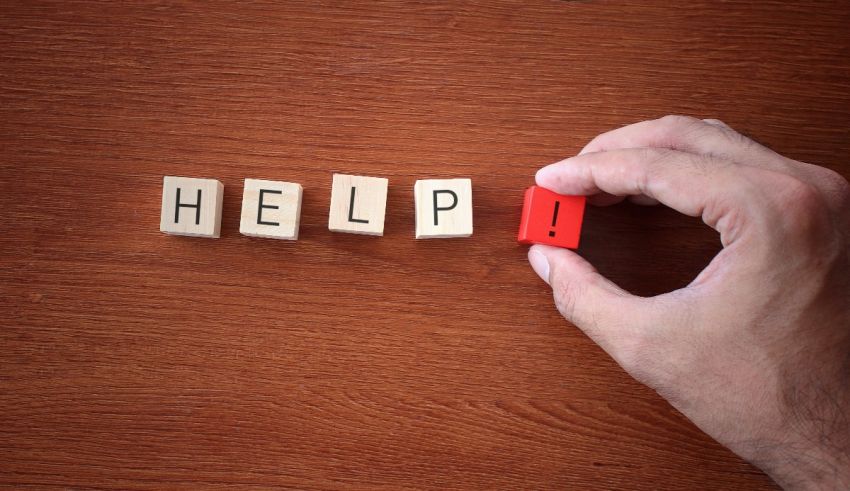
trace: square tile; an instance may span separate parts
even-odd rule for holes
[[[383,236],[388,186],[388,180],[384,178],[335,174],[333,176],[328,227],[330,231]]]
[[[416,214],[415,234],[416,238],[436,238],[469,237],[473,232],[473,216],[471,179],[465,178],[458,179],[433,179],[416,181],[414,188],[415,208]]]
[[[245,179],[244,186],[240,224],[240,233],[247,236],[292,240],[297,240],[298,236],[303,189],[300,184],[287,182],[253,179]]]
[[[200,237],[219,238],[222,212],[223,184],[215,179],[207,179],[170,176],[164,176],[160,228],[161,232],[168,234]]]

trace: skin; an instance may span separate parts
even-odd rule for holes
[[[536,273],[552,287],[555,303],[562,315],[582,330],[637,380],[651,387],[710,436],[760,468],[786,489],[850,489],[850,184],[832,170],[788,159],[744,136],[719,121],[670,116],[627,126],[597,136],[576,156],[538,170],[536,184],[561,194],[589,196],[589,203],[605,206],[627,199],[645,205],[661,203],[689,216],[697,216],[720,233],[723,249],[687,287],[647,299],[631,295],[601,275],[576,252],[537,244],[529,249],[529,260]]]

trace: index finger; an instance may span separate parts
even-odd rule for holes
[[[706,224],[719,231],[727,244],[732,237],[727,236],[733,231],[732,222],[723,218],[741,219],[748,212],[744,202],[755,187],[745,174],[758,169],[746,168],[714,157],[658,148],[634,148],[582,154],[545,167],[537,171],[536,184],[561,194],[590,196],[601,193],[617,196],[646,195],[688,216],[700,216]]]

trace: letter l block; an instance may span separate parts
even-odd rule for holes
[[[383,236],[388,186],[388,179],[373,177],[333,174],[328,226],[330,231]]]

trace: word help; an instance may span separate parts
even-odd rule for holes
[[[224,185],[217,180],[170,176],[164,176],[160,230],[168,234],[215,238],[220,237]],[[241,210],[240,233],[247,236],[291,240],[297,240],[299,228],[303,189],[300,184],[287,182],[253,179],[245,179]],[[432,238],[467,237],[472,236],[472,192],[470,179],[445,179],[441,180],[417,180],[414,187],[415,203],[415,238]],[[383,236],[388,186],[386,178],[333,174],[328,227],[330,231]]]

